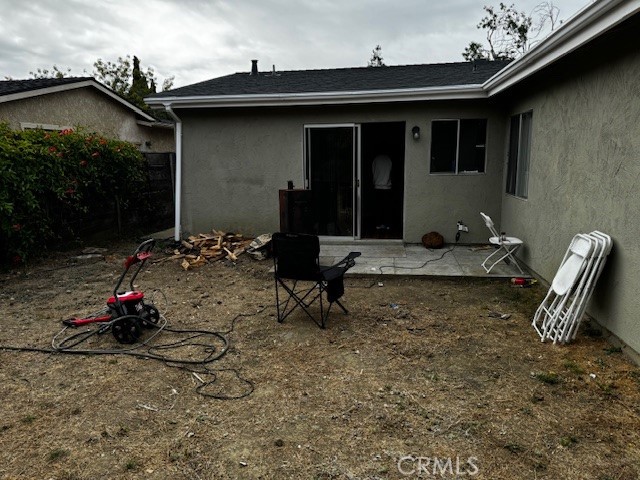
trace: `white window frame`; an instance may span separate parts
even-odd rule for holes
[[[39,129],[47,131],[60,131],[74,129],[70,126],[63,126],[51,124],[43,124],[28,122],[20,122],[20,126],[23,131],[28,130]]]

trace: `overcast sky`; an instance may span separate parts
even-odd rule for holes
[[[498,5],[499,1],[466,0],[0,0],[0,77],[29,78],[29,72],[55,65],[64,70],[70,68],[74,76],[90,75],[96,58],[114,61],[120,56],[137,55],[145,67],[153,66],[161,84],[163,77],[175,75],[175,87],[250,69],[251,59],[259,59],[260,70],[270,70],[274,64],[280,70],[365,66],[375,46],[380,43],[385,64],[394,65],[462,61],[461,53],[470,41],[483,41],[483,33],[475,28],[483,14],[482,5]],[[560,9],[560,19],[568,19],[591,0],[553,0],[554,5]],[[529,13],[543,0],[513,0],[517,9]]]

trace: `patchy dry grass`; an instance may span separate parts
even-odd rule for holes
[[[529,323],[543,292],[542,286],[519,290],[500,280],[385,278],[381,289],[372,278],[349,278],[344,302],[352,315],[333,312],[324,331],[299,314],[279,325],[275,320],[273,286],[267,265],[242,258],[236,266],[220,263],[186,273],[173,263],[150,264],[137,281],[143,290],[161,289],[169,298],[168,318],[175,327],[227,331],[234,316],[245,312],[229,335],[231,349],[213,368],[237,368],[240,378],[231,371],[220,371],[209,392],[240,394],[247,389],[242,377],[256,386],[252,394],[240,400],[216,401],[195,393],[200,381],[193,374],[152,361],[120,356],[90,357],[0,351],[0,400],[4,408],[0,423],[0,478],[106,479],[111,478],[228,478],[357,479],[416,478],[418,473],[402,476],[398,464],[407,474],[418,467],[417,456],[428,471],[422,478],[455,478],[445,461],[482,479],[636,479],[640,473],[640,371],[590,330],[570,346],[542,345]],[[7,274],[0,278],[0,299],[4,307],[0,344],[48,347],[63,318],[100,309],[120,271],[120,263],[132,245],[120,245],[102,262],[63,269],[64,255],[32,267],[31,274]],[[489,312],[511,313],[508,320],[488,316]],[[101,341],[108,345],[114,339],[105,335]]]

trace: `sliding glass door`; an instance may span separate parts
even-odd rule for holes
[[[356,197],[357,191],[355,186],[358,152],[358,125],[326,125],[305,127],[305,186],[312,191],[314,210],[314,229],[318,235],[355,237],[357,233]]]

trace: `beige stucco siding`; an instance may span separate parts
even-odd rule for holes
[[[142,125],[138,125],[138,130],[137,137],[141,141],[135,143],[140,145],[141,152],[154,152],[158,153],[175,152],[175,137],[173,127],[163,127],[157,126],[151,127]]]
[[[577,233],[598,229],[613,236],[614,248],[588,311],[601,323],[639,353],[640,347],[640,296],[637,291],[640,284],[640,153],[640,55],[632,39],[627,44],[615,43],[615,48],[606,42],[568,60],[562,67],[549,72],[551,79],[538,86],[533,81],[519,92],[524,98],[513,105],[512,114],[533,109],[533,127],[528,200],[521,200],[505,195],[502,204],[503,225],[506,230],[524,239],[523,257],[526,263],[547,280],[553,278],[572,237]],[[596,67],[597,59],[609,59]]]
[[[138,125],[135,112],[92,87],[85,87],[75,89],[31,97],[23,99],[0,103],[0,122],[6,122],[14,129],[20,129],[22,123],[52,125],[76,128],[80,127],[86,131],[99,133],[110,138],[117,138],[137,144],[143,151],[168,152],[175,150],[173,130],[159,127],[154,128]],[[146,144],[147,140],[152,142],[150,148]]]
[[[486,241],[487,233],[478,213],[482,208],[499,218],[501,191],[505,117],[485,101],[477,102],[441,102],[372,106],[178,111],[184,123],[183,178],[183,228],[189,232],[205,231],[213,227],[253,234],[277,231],[279,227],[278,190],[286,187],[288,179],[298,188],[303,186],[303,138],[305,125],[316,124],[387,122],[406,122],[405,153],[404,241],[419,242],[424,232],[440,231],[449,242],[454,240],[456,220],[464,220],[472,232],[462,240],[469,242]],[[488,130],[486,174],[461,176],[429,174],[429,158],[431,142],[431,120],[453,118],[488,118]],[[421,140],[413,141],[410,128],[417,124],[421,130]]]

